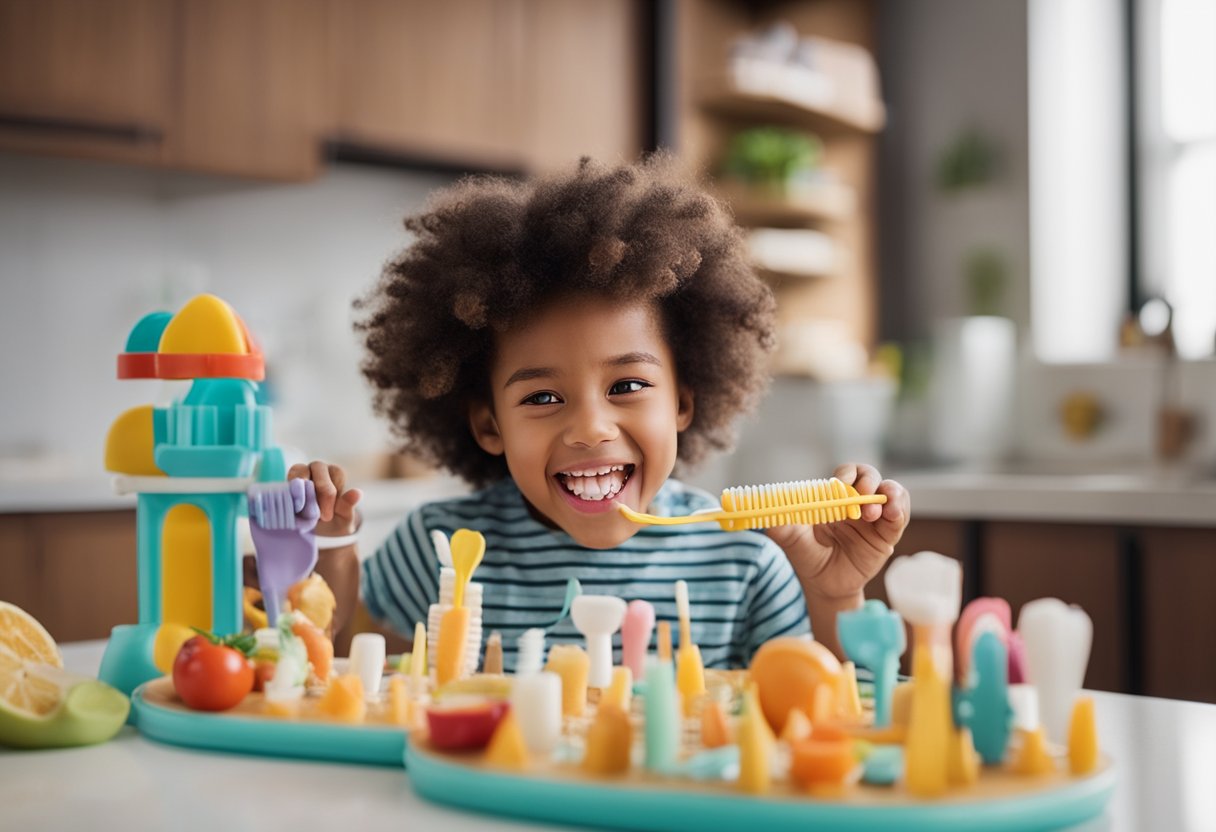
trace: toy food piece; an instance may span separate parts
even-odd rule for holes
[[[632,727],[628,713],[618,707],[611,705],[601,705],[586,735],[586,751],[584,759],[584,767],[594,775],[612,775],[624,773],[630,767],[630,755],[632,744]]]
[[[413,703],[407,689],[407,682],[404,676],[396,674],[389,678],[389,714],[394,724],[411,729],[413,723]]]
[[[791,745],[810,736],[812,732],[812,722],[802,709],[795,708],[790,710],[780,736],[780,739]]]
[[[674,670],[670,662],[656,661],[648,666],[644,691],[644,714],[645,764],[647,769],[667,774],[675,769],[680,745],[681,729],[675,684]]]
[[[293,610],[302,614],[323,631],[330,632],[336,605],[336,599],[331,589],[322,577],[315,572],[305,579],[292,585],[287,592],[287,597]]]
[[[360,677],[366,698],[370,701],[378,700],[386,656],[386,641],[383,635],[378,633],[358,633],[353,637],[350,650],[349,665],[351,671]]]
[[[632,699],[633,675],[628,666],[613,667],[612,682],[601,698],[601,705],[606,704],[615,706],[627,712],[630,708]]]
[[[713,699],[707,699],[701,712],[701,737],[702,745],[709,749],[717,748],[731,743],[733,739],[731,727],[720,703]]]
[[[891,785],[898,781],[903,772],[903,750],[901,746],[895,745],[878,745],[873,747],[871,751],[864,760],[863,781],[873,785]]]
[[[367,707],[365,702],[362,681],[359,676],[352,674],[345,674],[332,679],[317,706],[320,712],[338,721],[350,723],[361,723],[365,720]]]
[[[311,666],[313,675],[322,683],[326,682],[331,676],[333,669],[334,648],[332,642],[318,626],[304,616],[296,615],[292,617],[291,632],[303,641],[307,652],[308,661]]]
[[[550,650],[546,670],[559,676],[561,680],[562,694],[562,714],[571,717],[583,716],[587,700],[588,674],[590,667],[590,660],[586,652],[578,645],[554,645]]]
[[[153,644],[153,662],[157,668],[166,675],[172,674],[174,659],[184,643],[197,634],[190,626],[174,622],[164,622],[158,627]]]
[[[444,612],[439,625],[439,635],[436,660],[436,676],[438,683],[442,685],[458,678],[465,663],[466,638],[470,616],[470,608],[463,606],[451,608]]]
[[[964,727],[952,730],[950,737],[949,755],[947,769],[949,782],[955,786],[970,786],[975,784],[979,778],[980,764],[980,757],[975,748],[970,730]]]
[[[483,664],[483,674],[503,674],[503,654],[501,633],[494,631],[488,638],[485,649],[485,656]]]
[[[1012,764],[1012,768],[1016,773],[1031,776],[1039,776],[1047,774],[1054,770],[1054,764],[1047,749],[1047,743],[1043,727],[1030,731],[1019,731],[1021,742]]]
[[[906,767],[905,783],[910,794],[920,797],[934,797],[945,793],[949,784],[949,758],[950,736],[953,725],[948,681],[939,670],[930,651],[918,645],[914,655],[912,704],[905,747]]]
[[[172,674],[174,689],[183,702],[191,709],[209,711],[224,711],[236,706],[252,691],[254,682],[254,668],[248,657],[254,647],[254,637],[250,635],[218,637],[209,634],[194,636],[183,645],[175,657]]]
[[[1082,775],[1090,773],[1098,766],[1098,743],[1093,699],[1087,696],[1079,698],[1074,706],[1069,731],[1068,751],[1070,772],[1075,775]]]
[[[0,602],[0,745],[18,748],[44,748],[86,745],[105,741],[117,733],[125,722],[129,711],[129,699],[119,691],[104,683],[63,671],[58,647],[50,635],[31,615],[11,604]]]
[[[486,700],[478,702],[465,702],[450,704],[434,704],[425,709],[430,743],[436,748],[449,751],[472,750],[484,748],[489,742],[500,722],[509,710],[509,703],[498,700]]]
[[[513,770],[521,770],[527,767],[529,756],[523,735],[513,713],[508,711],[495,729],[485,753],[485,762],[498,767]]]
[[[794,637],[783,637],[767,641],[755,654],[748,672],[757,687],[758,700],[769,725],[775,733],[781,734],[790,710],[800,708],[806,713],[814,715],[816,690],[825,684],[833,702],[842,671],[840,663],[827,647],[819,643]]]
[[[845,734],[816,728],[812,735],[791,744],[792,759],[790,773],[794,781],[806,788],[821,786],[838,786],[846,784],[857,770],[859,764],[853,749],[852,741]]]

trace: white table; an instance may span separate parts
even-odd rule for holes
[[[114,740],[96,747],[35,752],[0,750],[0,830],[60,830],[97,827],[128,832],[169,829],[208,832],[382,829],[435,830],[518,830],[526,826],[514,821],[460,812],[427,803],[414,794],[402,769],[263,758],[184,749],[146,740],[128,726]],[[1106,816],[1083,827],[1087,830],[1216,830],[1216,706],[1095,692],[1099,731],[1105,749],[1118,763],[1120,782]],[[64,645],[65,665],[78,672],[96,673],[104,641]]]

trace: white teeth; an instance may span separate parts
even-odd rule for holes
[[[621,491],[625,482],[625,465],[614,465],[581,471],[562,472],[559,477],[565,487],[572,493],[587,501],[598,501],[613,497]]]

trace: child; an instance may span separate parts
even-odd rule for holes
[[[729,534],[713,524],[644,528],[624,519],[616,506],[678,516],[718,504],[716,499],[669,478],[677,463],[694,463],[711,449],[729,448],[735,418],[755,404],[766,383],[766,355],[773,345],[774,300],[747,263],[744,240],[721,204],[677,180],[662,157],[637,166],[603,167],[584,160],[573,173],[534,183],[471,178],[437,195],[426,213],[405,222],[418,239],[387,267],[376,291],[360,304],[367,356],[362,370],[376,388],[375,404],[410,450],[458,474],[480,490],[472,496],[427,504],[411,513],[361,568],[358,584],[370,615],[408,636],[438,598],[438,565],[429,532],[468,527],[484,533],[488,551],[474,578],[484,585],[483,632],[502,631],[506,668],[513,667],[516,639],[525,628],[550,624],[560,610],[568,577],[578,577],[585,592],[652,601],[660,620],[676,620],[673,581],[688,582],[694,636],[707,666],[744,666],[759,645],[772,637],[812,632],[839,655],[834,616],[863,603],[862,589],[889,557],[910,517],[907,491],[865,465],[842,465],[834,474],[863,493],[887,494],[887,504],[863,506],[862,520]],[[323,535],[352,531],[359,491],[346,489],[341,469],[317,462],[293,468],[288,476],[314,478],[321,505]],[[341,595],[353,596],[355,555],[348,548],[322,569]],[[550,641],[577,641],[580,636],[567,619],[550,632]]]

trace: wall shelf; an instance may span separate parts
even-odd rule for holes
[[[745,226],[782,225],[799,225],[846,220],[855,216],[857,209],[856,196],[852,188],[842,184],[823,184],[798,189],[794,192],[782,194],[724,179],[714,186],[714,193],[731,205],[737,222]]]
[[[881,102],[875,101],[848,108],[841,107],[826,100],[816,103],[809,99],[794,98],[779,91],[768,91],[741,87],[732,77],[707,83],[700,99],[702,106],[708,110],[719,115],[742,120],[767,122],[803,128],[822,135],[873,134],[879,132],[886,123],[885,108]]]

